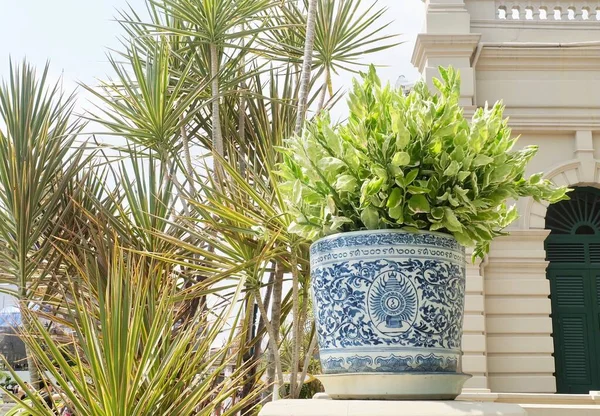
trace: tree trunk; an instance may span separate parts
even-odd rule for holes
[[[219,95],[219,60],[217,46],[216,44],[210,44],[211,76],[211,88],[212,110],[212,150],[221,157],[224,157],[224,145],[221,127]],[[217,175],[221,175],[221,179],[223,173],[220,165],[220,161],[215,158],[213,161],[214,165],[214,170]]]
[[[316,327],[310,343],[307,350],[306,350],[304,359],[303,368],[300,377],[301,384],[298,386],[296,394],[299,398],[304,380],[308,372],[308,368],[314,351],[317,345],[317,338],[318,334],[316,332]]]
[[[303,63],[300,82],[297,114],[295,130],[295,134],[300,134],[304,122],[309,92],[311,75],[313,53],[314,49],[316,18],[318,4],[318,0],[310,0],[309,3],[308,10],[305,45],[304,50]]]
[[[33,330],[29,324],[29,319],[38,319],[30,314],[32,313],[28,309],[28,302],[25,290],[19,290],[19,307],[22,319],[21,319],[23,327],[24,333],[29,337],[33,334]],[[41,379],[40,374],[31,350],[29,347],[28,342],[25,342],[26,353],[28,369],[30,380],[30,384],[38,391],[41,387],[40,383]]]
[[[283,279],[284,275],[282,266],[277,262],[275,265],[275,271],[273,285],[271,311],[272,316],[271,320],[271,324],[274,328],[274,332],[273,336],[275,337],[274,344],[279,345],[279,334],[281,322],[282,295],[283,285]],[[276,369],[275,361],[280,358],[278,349],[269,349],[267,373],[268,380],[271,382],[275,379]],[[268,316],[263,314],[265,326],[268,324]],[[269,333],[269,337],[271,338],[271,333]]]
[[[324,106],[326,97],[326,94],[330,86],[330,71],[328,67],[325,67],[324,78],[323,86],[322,87],[319,98],[317,110],[317,114],[319,114],[322,110]],[[331,90],[330,93],[331,95]]]
[[[181,130],[182,144],[184,152],[186,167],[186,179],[188,182],[189,193],[190,193],[189,197],[191,198],[195,197],[197,192],[194,183],[194,176],[193,178],[194,169],[192,163],[191,156],[189,139],[184,125],[182,125]]]
[[[269,321],[266,308],[264,305],[260,296],[260,293],[257,289],[256,300],[261,313],[263,316],[267,331],[269,335],[269,340],[270,356],[274,357],[273,363],[275,368],[275,380],[273,392],[273,400],[278,399],[279,389],[283,382],[283,375],[280,357],[279,358],[278,343],[278,330],[273,324],[274,317]]]
[[[300,335],[301,327],[300,329],[301,322],[299,302],[299,283],[297,261],[295,250],[292,246],[290,260],[291,267],[292,281],[292,312],[293,316],[292,331],[292,363],[290,371],[291,380],[290,381],[290,394],[292,399],[297,398],[296,396],[297,384],[302,384],[302,380],[298,383],[297,375],[298,376],[300,348],[302,337]]]

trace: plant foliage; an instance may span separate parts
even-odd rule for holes
[[[438,94],[432,93],[422,81],[406,96],[398,89],[382,86],[373,66],[367,73],[362,73],[362,84],[355,80],[348,102],[350,111],[348,121],[342,125],[333,125],[326,114],[307,125],[302,135],[289,138],[284,149],[285,158],[280,167],[280,174],[283,178],[282,188],[296,219],[289,230],[311,240],[331,233],[370,229],[402,229],[438,231],[451,234],[464,246],[476,246],[476,255],[487,253],[490,241],[518,217],[516,207],[507,205],[506,200],[526,197],[553,202],[566,198],[567,187],[556,188],[539,173],[526,178],[525,168],[538,149],[534,145],[513,151],[516,142],[503,116],[503,105],[497,102],[492,108],[478,108],[470,123],[466,120],[460,105],[460,80],[457,70],[440,68],[441,79],[433,80]]]
[[[262,401],[285,396],[296,398],[309,391],[302,383],[314,369],[315,329],[308,310],[309,272],[307,242],[288,232],[290,222],[274,171],[283,156],[274,149],[293,133],[301,100],[317,112],[334,104],[339,96],[331,75],[362,64],[366,55],[394,46],[396,37],[383,33],[385,12],[376,6],[363,9],[361,0],[318,0],[319,17],[312,30],[305,0],[146,0],[146,13],[129,8],[118,18],[125,33],[119,50],[108,54],[113,74],[95,86],[84,86],[99,105],[82,117],[73,114],[74,96],[63,96],[59,86],[47,88],[46,71],[39,82],[30,66],[12,70],[8,81],[0,87],[0,174],[0,241],[5,249],[0,255],[0,282],[18,295],[25,323],[20,333],[29,349],[30,370],[40,369],[40,376],[55,394],[54,404],[46,407],[43,386],[23,386],[30,398],[15,405],[13,414],[50,415],[64,403],[78,415],[118,415],[253,414]],[[317,37],[311,77],[299,69],[305,62],[306,38]],[[101,131],[81,145],[85,118]],[[220,376],[225,365],[231,370],[224,379]],[[292,342],[306,334],[305,343]]]

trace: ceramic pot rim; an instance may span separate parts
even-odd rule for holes
[[[310,245],[310,250],[312,253],[312,247],[316,244],[320,242],[330,240],[344,236],[349,236],[365,234],[385,234],[389,233],[408,234],[427,234],[449,239],[456,241],[456,240],[452,234],[435,231],[423,230],[414,231],[410,231],[403,229],[377,229],[373,230],[362,230],[345,232],[341,232],[329,235],[322,237],[315,241]],[[460,243],[456,242],[459,246],[463,247]]]

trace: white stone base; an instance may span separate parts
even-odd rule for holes
[[[520,406],[512,404],[484,403],[457,401],[394,401],[340,400],[281,400],[269,403],[263,408],[258,416],[524,416],[528,413]]]
[[[385,400],[453,400],[459,395],[464,384],[471,376],[466,374],[446,373],[346,373],[340,374],[316,375],[324,387],[325,391],[332,399]]]

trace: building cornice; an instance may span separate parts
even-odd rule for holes
[[[526,29],[549,30],[578,30],[587,31],[591,30],[596,31],[600,31],[600,28],[596,20],[559,21],[553,20],[509,20],[487,19],[471,19],[471,29],[499,29],[503,28],[514,29]]]
[[[569,47],[556,46],[552,47],[534,47],[489,46],[482,49],[481,54],[477,62],[476,70],[481,71],[503,70],[518,71],[600,71],[600,45],[593,46]]]
[[[417,37],[411,60],[412,64],[422,73],[425,67],[427,59],[431,57],[470,56],[475,50],[481,38],[481,34],[432,34],[420,33]]]
[[[596,108],[584,108],[578,109],[554,107],[523,108],[519,107],[507,107],[504,112],[504,116],[509,119],[509,125],[515,133],[532,131],[552,133],[561,132],[571,132],[582,130],[600,131],[600,105]],[[466,107],[464,111],[465,117],[470,118],[474,113],[476,107]]]

